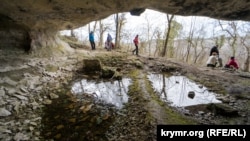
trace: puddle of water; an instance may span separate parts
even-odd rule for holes
[[[131,83],[131,79],[126,78],[122,78],[124,79],[118,81],[118,80],[110,82],[111,81],[107,82],[103,81],[98,82],[91,80],[91,81],[84,79],[83,79],[79,82],[74,83],[71,90],[73,94],[92,94],[98,98],[100,100],[106,103],[112,104],[116,106],[118,108],[122,108],[124,103],[127,103],[128,101],[128,97],[127,93],[128,91],[128,87]]]
[[[173,76],[167,77],[163,74],[149,74],[148,77],[150,81],[151,81],[154,88],[160,95],[163,100],[169,103],[171,103],[170,106],[183,107],[188,106],[201,104],[216,103],[220,103],[222,102],[216,99],[216,94],[212,92],[209,92],[205,86],[201,87],[201,85],[198,85],[184,76]],[[195,93],[194,98],[190,97],[189,92],[191,91]]]

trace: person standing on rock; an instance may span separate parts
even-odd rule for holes
[[[219,67],[222,67],[223,66],[222,61],[222,60],[219,56],[219,54],[218,45],[216,45],[212,47],[210,51],[210,55],[211,57],[213,53],[216,53],[218,58]],[[216,62],[215,67],[217,64]]]
[[[91,46],[92,50],[95,50],[95,47],[94,34],[92,30],[89,34],[89,39]]]
[[[112,38],[110,34],[108,33],[107,39],[106,43],[107,41],[107,49],[109,52],[112,48]]]
[[[138,46],[139,42],[138,35],[136,35],[133,41],[135,46],[135,49],[132,51],[134,55],[134,51],[138,57]]]

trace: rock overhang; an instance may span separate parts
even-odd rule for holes
[[[146,8],[155,10],[166,13],[187,16],[194,15],[201,16],[205,16],[213,18],[228,20],[241,20],[250,21],[250,1],[244,0],[216,0],[218,1],[210,0],[150,0],[128,0],[124,1],[118,0],[104,0],[106,1],[98,0],[41,0],[37,1],[31,0],[21,0],[23,1],[15,0],[10,1],[8,0],[1,0],[0,17],[6,17],[13,21],[17,23],[33,29],[41,28],[42,29],[50,28],[59,30],[76,28],[84,25],[92,21],[101,19],[118,12],[130,12],[135,15],[140,15]]]
[[[59,39],[56,33],[61,30],[65,30],[74,29],[85,25],[92,21],[99,20],[109,16],[111,14],[123,12],[129,12],[133,15],[139,16],[146,9],[150,9],[165,13],[186,16],[205,16],[218,19],[229,20],[239,20],[250,21],[250,1],[246,0],[216,0],[218,1],[210,0],[136,0],[91,0],[26,0],[2,0],[0,8],[0,39],[2,43],[0,49],[11,46],[25,49],[26,51],[35,50],[46,47],[59,48],[63,46],[69,46]]]

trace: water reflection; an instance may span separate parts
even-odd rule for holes
[[[215,96],[215,93],[211,92],[208,91],[206,87],[202,87],[193,82],[184,76],[173,76],[167,77],[163,74],[152,74],[148,75],[149,80],[151,81],[154,88],[160,95],[163,100],[167,102],[170,102],[172,106],[176,106],[181,107],[200,104],[216,103],[220,103],[222,101],[217,100]]]
[[[98,82],[91,80],[91,81],[84,79],[79,82],[76,82],[72,87],[72,93],[77,94],[93,94],[100,100],[107,103],[115,105],[118,108],[122,108],[123,104],[128,102],[128,94],[127,96],[128,88],[129,84],[130,86],[131,80],[127,78],[123,78],[122,80],[111,81],[106,82],[102,81]]]

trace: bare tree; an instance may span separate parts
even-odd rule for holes
[[[103,35],[105,30],[104,29],[102,22],[102,20],[99,20],[99,46],[103,46]]]
[[[119,13],[116,13],[115,16],[116,30],[115,43],[115,48],[118,48],[119,44],[118,42],[119,38],[118,36],[119,34],[119,28],[118,30],[119,26]]]
[[[248,43],[247,45],[247,40],[249,40],[250,38],[247,34],[246,36],[243,37],[239,39],[241,39],[241,42],[244,48],[245,48],[246,54],[246,59],[244,60],[243,71],[249,72],[250,66],[249,67],[250,63],[250,46]]]
[[[167,50],[168,54],[167,54],[170,58],[174,58],[175,56],[174,57],[175,53],[175,47],[173,46],[175,46],[174,42],[175,44],[175,39],[179,37],[179,34],[183,27],[182,26],[180,23],[174,20],[171,22],[171,29],[169,37],[168,45],[167,49],[168,47],[168,52]]]
[[[93,30],[91,30],[91,26],[89,22],[88,27],[89,34],[91,31],[95,32],[96,30],[97,25],[97,21],[94,22]]]
[[[186,55],[186,60],[184,61],[188,62],[189,60],[190,51],[192,46],[192,42],[194,37],[194,34],[195,30],[193,29],[195,29],[196,17],[192,17],[191,24],[188,37],[187,38],[187,51],[185,57]]]
[[[198,62],[197,61],[200,56],[204,50],[205,49],[203,43],[204,43],[205,33],[204,28],[205,30],[204,25],[203,23],[200,28],[200,29],[197,30],[199,31],[193,31],[197,33],[197,37],[192,40],[189,41],[192,46],[194,50],[194,57],[193,62],[194,64]]]
[[[220,20],[218,20],[218,22],[222,30],[223,31],[224,31],[229,35],[228,42],[230,44],[232,51],[232,56],[235,56],[236,54],[236,44],[238,36],[237,22],[235,21],[231,21],[227,22],[227,26],[226,29]]]
[[[108,24],[104,24],[102,20],[97,21],[99,22],[99,46],[103,46],[103,42],[104,32],[105,32],[110,29],[110,25]]]
[[[162,34],[159,28],[156,28],[155,35],[156,33],[156,46],[154,54],[154,58],[157,54],[158,56],[161,51],[162,41],[161,36]]]
[[[171,15],[171,16],[168,14],[167,14],[168,28],[165,40],[164,47],[162,53],[162,57],[164,57],[167,53],[167,47],[168,43],[171,30],[171,24],[173,20],[174,16],[175,15]]]
[[[204,37],[198,37],[198,38],[193,45],[194,49],[194,62],[192,63],[196,64],[198,59],[200,58],[205,49],[204,42]]]
[[[151,49],[150,49],[154,38],[155,39],[157,40],[155,48],[155,50],[157,50],[159,43],[158,45],[159,42],[158,41],[159,33],[160,35],[159,29],[157,26],[153,31],[153,32],[149,40],[150,40],[150,44],[149,51],[150,52],[149,55],[150,57],[151,53]],[[160,46],[159,47],[160,49]],[[155,53],[154,54],[155,56]]]
[[[219,49],[220,48],[224,45],[225,41],[225,35],[222,35],[216,38],[216,46],[217,44]]]
[[[243,71],[248,72],[250,71],[250,45],[250,23],[248,22],[246,23],[241,25],[240,27],[240,31],[241,33],[245,33],[245,35],[240,38],[241,43],[244,48],[244,51],[241,53],[240,54],[244,60],[242,61],[244,62],[243,65]]]
[[[70,32],[71,37],[76,37],[76,36],[73,29],[71,29]]]
[[[126,22],[125,13],[123,13],[119,15],[119,14],[118,12],[115,16],[116,26],[116,33],[115,44],[115,48],[120,48],[120,43],[122,31],[122,29]]]
[[[151,24],[151,20],[149,19],[147,15],[145,17],[146,23],[147,37],[148,47],[149,57],[151,54],[151,45],[152,41],[151,38],[152,40],[151,31],[153,25]]]

